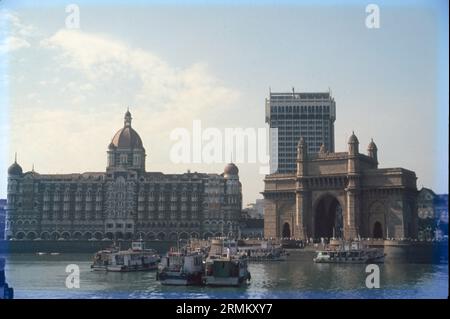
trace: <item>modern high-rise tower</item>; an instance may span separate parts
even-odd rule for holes
[[[330,92],[308,93],[303,93],[295,92],[293,88],[292,92],[286,93],[273,93],[271,92],[265,103],[266,111],[266,123],[269,123],[270,129],[270,161],[271,173],[284,173],[295,172],[296,168],[296,148],[300,137],[303,137],[308,146],[308,154],[316,153],[320,150],[325,151],[334,152],[334,124],[336,117],[335,102]]]

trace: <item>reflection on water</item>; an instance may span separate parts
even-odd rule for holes
[[[314,264],[310,258],[306,258],[297,251],[289,255],[289,260],[285,262],[259,263],[250,263],[250,270],[252,277],[251,283],[240,288],[182,287],[162,286],[155,278],[155,272],[117,273],[91,272],[90,267],[92,254],[63,254],[56,256],[45,255],[41,256],[26,254],[5,256],[7,260],[6,273],[8,283],[15,288],[15,298],[447,298],[448,290],[448,265],[402,264],[388,264],[380,265],[380,289],[369,289],[365,287],[366,274],[365,265],[337,264]],[[68,264],[77,264],[80,268],[80,289],[69,289],[65,287],[65,281],[68,274],[64,270]]]

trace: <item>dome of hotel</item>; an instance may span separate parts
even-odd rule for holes
[[[114,148],[130,149],[143,148],[143,144],[141,139],[139,135],[131,126],[131,114],[128,110],[125,115],[124,127],[119,130],[114,136],[109,146],[110,149],[116,147]]]
[[[8,169],[8,175],[22,175],[23,172],[21,166],[15,161]]]
[[[238,167],[233,163],[230,163],[226,165],[224,169],[224,174],[229,175],[238,175],[239,171]]]

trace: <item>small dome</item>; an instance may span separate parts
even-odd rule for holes
[[[239,171],[238,167],[233,163],[230,163],[226,165],[224,169],[224,174],[227,175],[238,175]]]
[[[112,149],[111,150],[116,148],[113,142],[111,142],[108,147],[108,149]]]
[[[15,162],[8,168],[8,175],[22,175],[23,172],[21,166]]]
[[[359,142],[355,134],[354,133],[353,131],[352,134],[349,139],[348,142],[348,144],[359,144]]]
[[[371,141],[368,146],[368,150],[377,150],[377,146],[376,145],[373,141],[373,139],[371,139]]]

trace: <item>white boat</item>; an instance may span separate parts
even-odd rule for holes
[[[166,256],[163,256],[158,266],[158,270],[156,279],[164,285],[202,285],[202,276],[204,267],[203,262],[204,256],[197,252],[187,253],[189,252],[173,251],[169,251]]]
[[[143,241],[134,241],[131,248],[127,250],[120,250],[115,247],[97,252],[94,257],[94,261],[91,267],[92,270],[99,271],[124,272],[143,271],[156,270],[160,257],[154,249],[145,249]]]
[[[238,250],[239,254],[247,256],[248,260],[251,261],[261,262],[266,261],[283,261],[287,260],[288,253],[283,249],[282,245],[274,245],[269,241],[264,241],[259,245],[243,246],[239,246]]]
[[[363,263],[384,263],[385,255],[383,249],[366,247],[357,242],[346,244],[342,244],[338,247],[334,248],[330,248],[316,251],[316,256],[312,259],[316,263],[354,263],[358,264]]]

